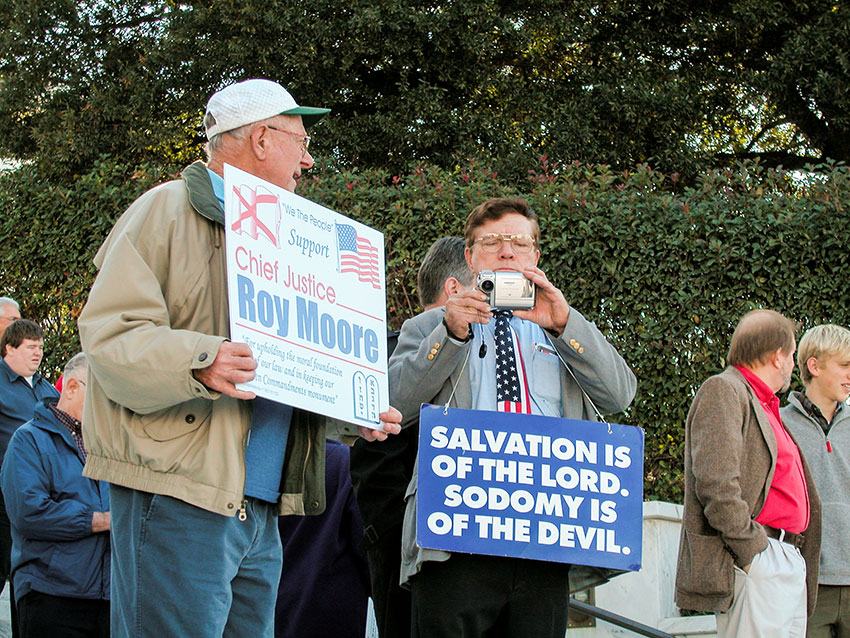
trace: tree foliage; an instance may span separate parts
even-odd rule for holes
[[[850,325],[850,305],[840,273],[849,266],[843,231],[850,220],[850,169],[820,166],[822,177],[806,185],[754,163],[700,173],[691,186],[672,188],[679,178],[641,166],[630,172],[579,163],[558,166],[545,160],[533,166],[521,190],[513,187],[486,165],[475,163],[449,170],[423,164],[397,176],[382,169],[341,171],[324,162],[301,185],[300,194],[384,231],[386,241],[388,316],[393,329],[418,311],[414,277],[428,245],[439,236],[461,234],[466,213],[485,198],[498,195],[525,195],[542,218],[542,267],[576,309],[598,324],[634,369],[639,382],[634,404],[615,420],[646,428],[646,497],[670,500],[681,499],[684,422],[694,391],[706,377],[723,369],[730,335],[738,318],[751,307],[773,307],[800,322],[801,330],[822,322]],[[93,278],[92,257],[117,216],[140,192],[167,177],[161,170],[102,161],[70,186],[40,183],[38,171],[29,166],[0,178],[0,199],[14,204],[0,222],[0,289],[22,301],[22,313],[47,325],[47,357],[43,367],[49,377],[79,347],[75,322]]]
[[[413,275],[428,244],[439,235],[459,233],[466,213],[488,195],[525,194],[544,219],[543,265],[573,305],[599,324],[634,367],[640,382],[635,403],[623,419],[647,428],[647,497],[679,498],[683,425],[693,391],[706,376],[721,369],[732,325],[745,310],[755,306],[776,307],[808,326],[825,321],[847,324],[850,314],[840,277],[847,260],[842,240],[850,191],[848,171],[823,159],[847,160],[850,154],[849,61],[850,4],[832,1],[719,0],[706,3],[525,0],[402,2],[395,0],[265,0],[140,1],[136,0],[7,0],[0,9],[0,157],[14,163],[1,174],[0,291],[21,301],[24,315],[45,322],[48,334],[47,370],[53,372],[78,346],[75,323],[93,277],[91,258],[116,218],[134,197],[201,155],[203,107],[211,92],[241,78],[268,77],[284,83],[303,105],[329,106],[335,111],[312,131],[316,156],[325,159],[303,179],[299,193],[386,232],[389,312],[394,327],[417,310]],[[805,187],[774,167],[797,168],[814,159],[823,176]]]
[[[850,39],[850,6],[832,1],[788,2],[745,0],[704,3],[526,0],[399,2],[395,0],[320,0],[191,2],[10,0],[0,12],[5,26],[0,38],[0,157],[37,160],[71,175],[87,169],[102,152],[132,163],[147,160],[179,164],[199,151],[201,110],[210,92],[240,78],[262,76],[276,79],[288,86],[302,103],[333,107],[334,113],[315,136],[317,153],[349,166],[402,170],[421,160],[449,168],[471,157],[486,157],[505,176],[522,179],[516,168],[543,154],[564,161],[600,162],[627,169],[643,162],[665,171],[690,174],[703,167],[761,154],[762,164],[795,167],[819,158],[847,159],[850,154],[850,61],[845,43]]]
[[[684,423],[695,390],[709,376],[723,370],[731,334],[739,318],[751,308],[774,308],[798,322],[800,332],[825,321],[850,326],[850,304],[840,274],[849,263],[842,230],[850,219],[850,169],[822,166],[825,177],[803,186],[784,171],[768,170],[753,162],[701,173],[690,187],[672,188],[679,178],[641,166],[630,172],[576,163],[558,167],[544,159],[518,193],[492,172],[476,164],[451,171],[421,168],[395,181],[380,172],[320,171],[302,187],[304,195],[385,231],[388,260],[388,314],[394,327],[416,312],[415,273],[430,242],[443,234],[462,234],[464,214],[489,195],[523,194],[541,217],[541,268],[564,293],[569,303],[597,324],[633,368],[639,381],[635,403],[615,420],[646,428],[645,497],[682,502]]]
[[[16,171],[0,175],[0,198],[6,212],[0,219],[0,291],[21,303],[21,316],[37,321],[44,327],[46,336],[45,360],[41,368],[46,377],[55,378],[66,361],[80,350],[76,321],[87,297],[95,272],[93,258],[121,211],[146,189],[169,176],[162,169],[149,166],[134,167],[109,161],[99,161],[85,174],[78,177],[73,183],[46,180],[37,167],[27,165]]]

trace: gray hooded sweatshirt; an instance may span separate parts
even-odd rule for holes
[[[794,436],[809,465],[822,502],[822,540],[819,579],[820,585],[850,585],[850,483],[850,406],[839,404],[827,433],[820,424],[807,413],[801,402],[802,392],[792,392],[789,396],[789,404],[780,410],[782,421]]]

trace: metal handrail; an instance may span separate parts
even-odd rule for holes
[[[583,614],[593,617],[629,630],[640,635],[650,638],[675,638],[672,635],[657,629],[648,626],[628,618],[600,608],[593,605],[569,598],[569,607]]]

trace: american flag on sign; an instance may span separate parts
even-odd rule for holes
[[[368,240],[358,236],[354,227],[347,224],[336,224],[339,253],[339,265],[341,273],[356,273],[360,282],[370,283],[374,289],[380,289],[380,276],[378,268],[378,251]]]

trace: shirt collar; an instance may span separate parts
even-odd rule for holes
[[[750,385],[759,401],[764,404],[771,404],[779,399],[765,382],[749,369],[741,366],[735,365],[735,369],[741,373]]]
[[[184,169],[181,175],[187,189],[190,205],[200,215],[218,224],[223,225],[224,217],[222,206],[212,189],[210,174],[202,161],[198,160]]]
[[[4,359],[0,358],[0,371],[2,371],[2,374],[6,376],[9,382],[14,381],[19,375],[12,370],[5,361]]]
[[[213,171],[207,168],[214,194],[223,207],[224,205],[224,182],[223,178]]]
[[[58,408],[55,403],[47,403],[47,407],[61,423],[74,433],[81,434],[81,422],[77,419],[69,414]]]
[[[4,359],[0,358],[0,369],[7,377],[9,382],[12,382],[20,378],[26,381],[26,378],[12,370],[10,366],[6,363]],[[34,387],[40,377],[39,373],[37,371],[31,378],[31,382],[27,383],[32,387]]]
[[[825,418],[820,408],[808,398],[805,394],[801,394],[800,398],[800,402],[802,406],[811,416],[816,417]]]
[[[809,415],[818,420],[829,425],[829,423],[823,413],[819,406],[810,400],[805,393],[800,393],[799,398],[800,404]],[[833,421],[846,406],[847,405],[843,402],[838,401],[833,415]]]

